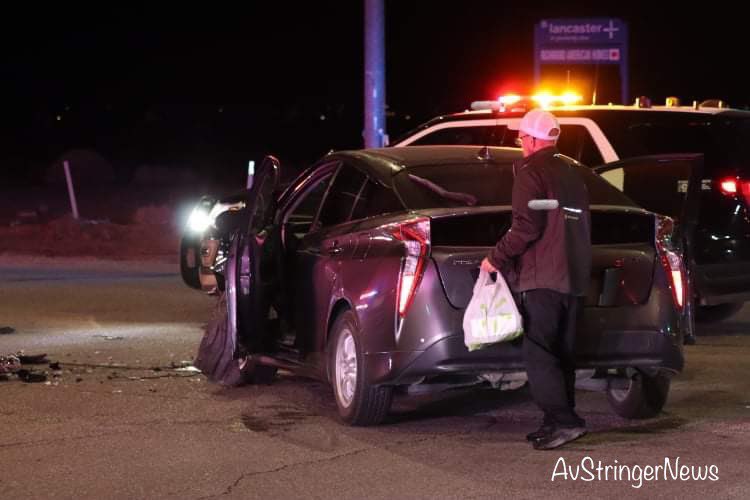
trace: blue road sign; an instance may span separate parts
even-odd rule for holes
[[[534,41],[534,64],[535,82],[539,84],[542,64],[618,64],[620,68],[622,103],[628,103],[628,29],[626,23],[616,18],[584,18],[580,19],[544,19],[535,26]]]

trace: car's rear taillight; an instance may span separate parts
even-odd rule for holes
[[[686,287],[685,272],[682,257],[678,250],[673,246],[672,239],[674,228],[674,222],[670,217],[656,216],[656,235],[655,240],[660,261],[665,272],[668,277],[674,303],[678,310],[682,311],[686,298],[685,293]]]
[[[404,318],[413,300],[420,283],[429,249],[430,241],[430,228],[429,219],[421,218],[397,225],[392,231],[392,235],[397,239],[403,242],[405,250],[405,256],[403,260],[397,290],[399,318]]]

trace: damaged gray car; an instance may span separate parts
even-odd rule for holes
[[[268,156],[249,191],[221,200],[203,199],[193,219],[202,221],[198,231],[185,230],[180,263],[185,284],[222,298],[212,333],[205,336],[196,365],[215,379],[226,382],[267,381],[278,367],[331,383],[341,420],[352,425],[374,425],[386,419],[395,390],[418,394],[474,385],[517,387],[525,378],[521,339],[469,352],[464,344],[462,320],[483,257],[510,225],[513,165],[522,155],[516,148],[460,146],[417,146],[336,152],[327,155],[282,190],[279,186],[279,161]],[[578,370],[604,391],[616,414],[633,419],[658,415],[667,400],[671,376],[683,370],[683,337],[692,324],[690,281],[681,253],[697,217],[696,194],[702,158],[694,154],[636,158],[619,163],[622,175],[648,167],[658,169],[665,190],[659,213],[637,204],[590,169],[563,156],[583,176],[590,194],[593,253],[592,274],[576,348]]]

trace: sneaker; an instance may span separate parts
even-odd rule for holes
[[[534,449],[541,450],[547,450],[557,448],[567,443],[575,440],[581,437],[587,433],[586,427],[563,427],[562,428],[558,428],[551,433],[539,439],[532,442]]]
[[[526,441],[532,442],[542,438],[554,431],[554,426],[545,424],[541,426],[538,430],[532,432],[526,435]]]

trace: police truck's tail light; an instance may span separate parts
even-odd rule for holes
[[[746,204],[750,206],[750,180],[743,179],[739,179],[736,177],[727,177],[719,180],[718,183],[720,192],[727,197],[734,197],[741,194]]]
[[[737,180],[734,178],[727,178],[720,180],[719,184],[722,194],[729,196],[733,196],[737,194],[738,190]]]
[[[685,304],[686,296],[686,288],[685,271],[682,257],[678,250],[673,246],[672,239],[674,228],[674,223],[671,218],[660,216],[656,216],[656,234],[655,241],[661,264],[668,278],[674,303],[678,310],[682,311]]]
[[[744,179],[741,183],[741,192],[747,205],[750,207],[750,181]]]
[[[430,228],[429,219],[421,218],[398,225],[393,229],[392,234],[395,238],[403,242],[405,251],[398,283],[397,293],[399,317],[403,319],[411,305],[421,280],[430,244]]]

